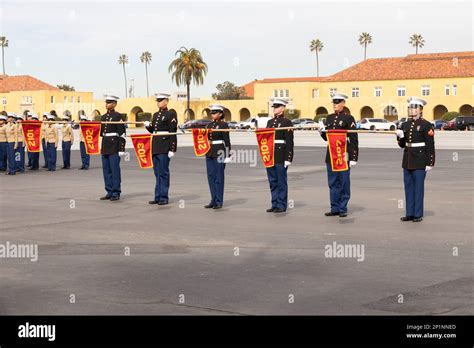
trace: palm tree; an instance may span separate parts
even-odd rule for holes
[[[3,75],[5,75],[5,61],[4,52],[4,48],[8,47],[8,41],[6,37],[4,36],[0,36],[0,45],[2,49],[2,59],[3,71]]]
[[[418,50],[419,46],[421,49],[424,45],[425,41],[422,36],[421,34],[414,34],[410,37],[409,42],[409,44],[416,48],[416,54],[418,54]]]
[[[119,56],[118,63],[122,65],[123,67],[124,76],[125,82],[125,98],[129,97],[128,96],[127,91],[127,80],[125,68],[125,64],[128,64],[128,57],[124,54],[123,54]]]
[[[319,57],[318,52],[320,52],[323,48],[324,46],[322,42],[318,39],[314,40],[312,40],[310,44],[310,50],[311,52],[315,51],[316,55],[317,65],[317,77],[319,77]]]
[[[145,63],[146,77],[147,96],[148,98],[149,96],[149,91],[148,76],[148,72],[147,67],[150,63],[152,59],[152,56],[150,52],[146,51],[141,54],[140,59],[142,63]]]
[[[358,40],[361,45],[364,45],[364,60],[366,60],[366,57],[367,45],[372,43],[372,36],[367,32],[363,32],[359,35],[359,39]]]
[[[208,71],[208,66],[203,60],[200,51],[193,48],[189,49],[182,47],[176,51],[175,56],[179,56],[173,60],[169,66],[169,72],[173,72],[171,77],[178,87],[185,83],[187,90],[187,108],[186,113],[189,113],[190,105],[190,85],[193,81],[195,85],[199,85],[203,84],[204,78]]]

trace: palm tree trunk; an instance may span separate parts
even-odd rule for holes
[[[128,96],[127,87],[127,81],[125,68],[125,64],[123,64],[123,68],[125,83],[125,98],[129,97]]]
[[[416,44],[415,48],[416,46],[416,54],[418,54],[418,44]]]
[[[186,83],[187,91],[187,108],[186,112],[187,114],[187,118],[189,115],[189,120],[190,118],[190,111],[189,113],[190,107],[190,82],[188,82]]]
[[[364,43],[364,60],[366,60],[366,55],[367,43]]]
[[[316,51],[317,66],[317,77],[319,77],[319,59],[317,49]]]
[[[148,63],[145,62],[146,74],[146,81],[147,93],[147,97],[149,97],[149,87],[148,78],[148,74],[147,67]]]

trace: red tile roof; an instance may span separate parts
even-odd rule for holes
[[[0,93],[15,91],[23,91],[46,90],[59,90],[58,88],[48,84],[33,77],[28,75],[11,76],[5,75],[0,75]]]
[[[296,82],[316,82],[324,80],[324,77],[289,77],[287,78],[266,78],[262,80],[259,80],[256,82],[261,83],[275,83]]]
[[[245,92],[247,97],[254,98],[254,86],[258,81],[259,80],[254,80],[240,87],[243,88]]]
[[[405,57],[387,58],[369,59],[343,70],[324,79],[325,82],[386,80],[426,79],[437,78],[460,77],[474,77],[474,51],[467,52],[434,53],[428,54],[412,54]]]

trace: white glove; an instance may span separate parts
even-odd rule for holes
[[[349,167],[352,167],[356,165],[358,163],[355,161],[349,161]]]
[[[433,167],[431,166],[426,166],[425,169],[426,173],[427,172],[431,171]]]
[[[118,153],[120,157],[124,156],[125,154],[125,152],[120,152]]]
[[[230,157],[226,157],[228,158],[225,158],[223,162],[224,164],[229,163],[231,162],[231,158]]]
[[[168,157],[171,158],[174,156],[174,152],[170,151],[168,153]]]
[[[396,133],[397,137],[401,139],[402,138],[404,138],[404,132],[401,130],[397,130]]]
[[[321,127],[319,128],[318,129],[319,133],[322,134],[322,132],[325,132],[325,127]]]
[[[150,125],[150,121],[144,121],[144,125],[145,127],[149,127]]]
[[[292,163],[288,161],[285,161],[284,164],[285,169],[286,168],[290,166]]]

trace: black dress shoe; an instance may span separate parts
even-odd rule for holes
[[[412,221],[414,219],[413,216],[403,216],[405,217],[401,217],[400,220],[404,222],[408,221]]]
[[[112,198],[110,196],[106,195],[107,196],[100,197],[100,200],[109,200]]]
[[[209,204],[204,206],[204,208],[208,209],[213,208],[214,208],[214,204],[209,203]]]
[[[277,208],[272,211],[275,213],[281,213],[286,212],[286,209],[281,208]]]
[[[118,196],[114,196],[110,198],[110,201],[116,201],[120,200],[120,197]]]
[[[338,216],[339,214],[339,212],[327,212],[323,215],[328,216]]]
[[[339,217],[347,217],[348,214],[345,212],[343,213],[339,213]]]
[[[42,168],[48,168],[48,166],[46,165],[44,166],[40,167]]]
[[[160,202],[153,200],[151,201],[150,201],[147,203],[154,205],[152,204],[157,204]]]
[[[156,204],[160,205],[166,205],[169,203],[166,201],[161,201]]]
[[[276,208],[270,208],[265,211],[268,213],[273,213],[275,209]]]
[[[81,168],[78,168],[78,170],[82,170],[86,168],[83,167],[79,167]]]
[[[212,208],[215,209],[221,209],[222,207],[222,205],[216,205]]]
[[[421,222],[423,219],[423,217],[414,217],[412,221],[415,222]]]

